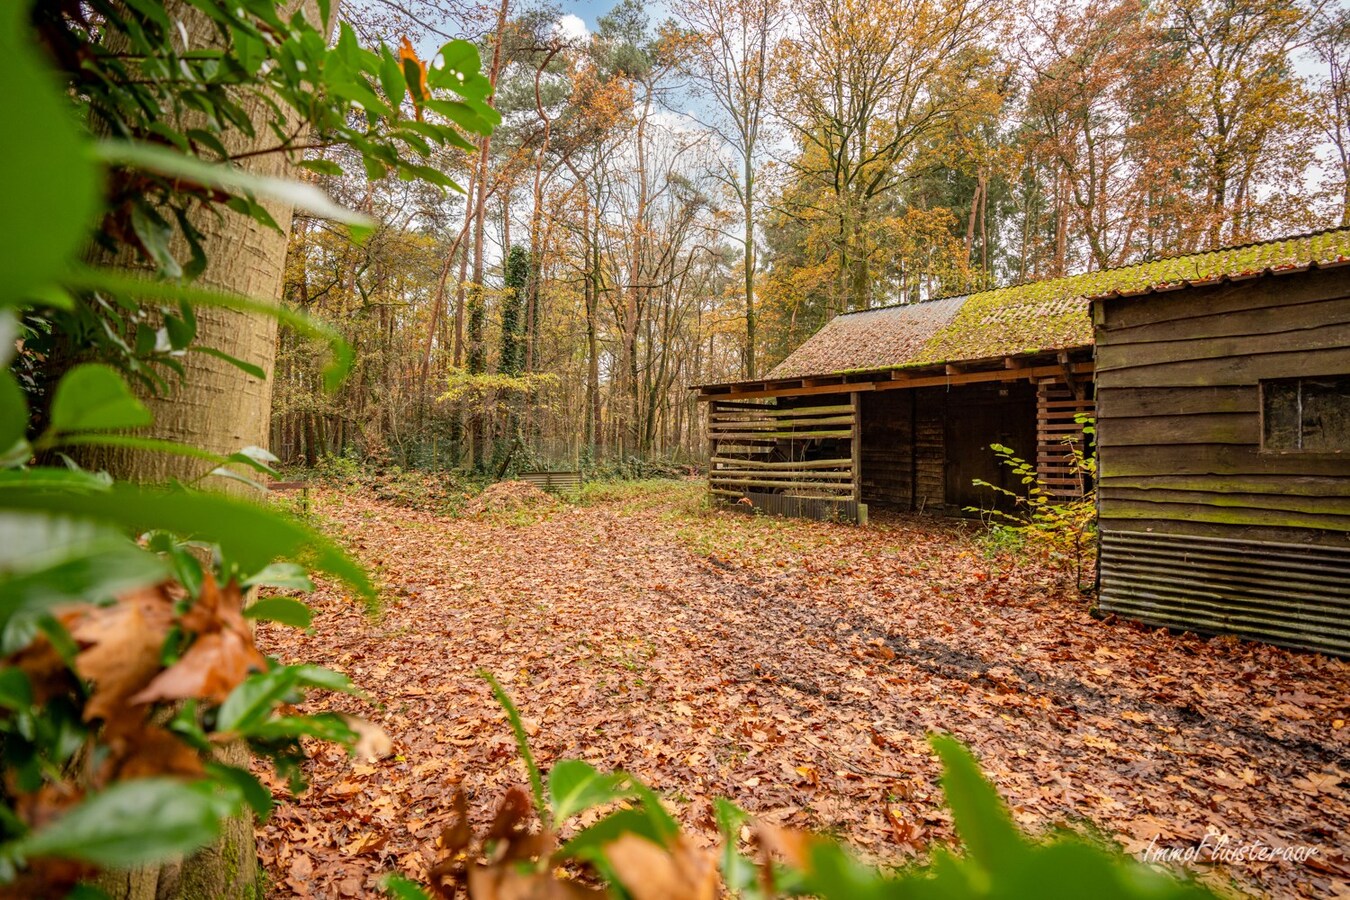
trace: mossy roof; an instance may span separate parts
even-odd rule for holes
[[[845,314],[835,317],[766,376],[770,380],[957,362],[1052,351],[1090,346],[1094,340],[1088,298],[1113,294],[1132,294],[1261,273],[1350,260],[1350,228],[1339,228],[1308,234],[980,292],[965,296]]]

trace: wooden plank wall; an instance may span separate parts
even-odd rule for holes
[[[864,501],[869,505],[908,511],[912,508],[915,467],[913,429],[915,401],[915,391],[889,391],[864,394],[862,404],[861,454],[862,458],[861,488]]]
[[[1177,521],[1209,524],[1216,536],[1233,527],[1350,531],[1350,460],[1344,456],[1261,452],[1260,379],[1350,373],[1350,270],[1336,269],[1101,302],[1098,306],[1097,381],[1098,435],[1102,518],[1142,524]]]
[[[915,492],[913,510],[921,512],[943,512],[946,505],[945,487],[946,483],[945,409],[945,390],[941,388],[926,388],[917,390],[915,401]]]
[[[1350,655],[1350,599],[1316,586],[1324,582],[1350,583],[1350,459],[1343,455],[1261,451],[1260,380],[1350,373],[1350,268],[1258,278],[1233,284],[1097,302],[1097,426],[1102,554],[1101,607],[1150,622],[1205,631],[1224,631],[1274,642]],[[1304,584],[1319,599],[1316,609],[1295,589]]]
[[[1073,449],[1083,451],[1083,427],[1077,420],[1080,415],[1092,415],[1094,411],[1090,382],[1080,382],[1072,387],[1062,379],[1041,379],[1037,386],[1037,445],[1036,460],[1038,476],[1053,498],[1068,499],[1084,496],[1086,487],[1082,476],[1074,462]]]
[[[784,493],[807,498],[841,498],[856,500],[856,464],[852,451],[858,429],[858,407],[855,394],[826,398],[818,405],[784,406],[731,401],[710,401],[708,405],[710,453],[709,486],[715,497],[740,498],[750,491]]]

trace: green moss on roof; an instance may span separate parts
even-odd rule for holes
[[[1092,344],[1092,324],[1086,298],[1111,293],[1131,293],[1189,282],[1202,282],[1281,268],[1304,267],[1314,262],[1325,263],[1350,258],[1350,229],[1338,229],[1319,233],[1178,257],[972,294],[947,326],[937,332],[908,364],[924,364],[1067,348]]]
[[[770,373],[769,378],[835,374],[980,359],[1089,346],[1094,341],[1088,298],[1113,293],[1131,293],[1258,273],[1350,259],[1350,227],[1327,231],[980,292],[965,297],[837,316]],[[937,304],[960,304],[939,318]]]

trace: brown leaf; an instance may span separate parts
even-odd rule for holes
[[[177,700],[197,697],[222,702],[252,671],[265,669],[266,660],[251,642],[232,630],[199,636],[177,662],[154,678],[144,689],[130,699],[136,703],[148,703],[160,700]]]
[[[607,892],[586,888],[573,882],[558,880],[552,873],[530,872],[521,872],[509,863],[495,866],[476,866],[468,872],[468,889],[471,900],[593,900],[610,896]]]
[[[453,795],[452,802],[455,818],[450,825],[444,828],[439,837],[439,844],[449,857],[453,857],[466,850],[472,841],[473,833],[468,821],[468,807],[467,798],[462,788],[457,787]]]
[[[692,845],[681,835],[672,847],[664,848],[644,838],[631,834],[626,834],[605,846],[605,854],[619,880],[636,900],[712,900],[718,893],[720,882],[716,866],[710,854]]]
[[[355,756],[359,759],[371,761],[387,758],[393,754],[393,742],[385,730],[378,725],[361,717],[343,714],[343,718],[348,726],[359,736],[353,748]]]
[[[93,682],[94,689],[85,707],[84,719],[101,718],[111,726],[123,725],[128,716],[138,719],[138,715],[125,709],[129,702],[146,702],[133,699],[159,671],[161,650],[172,624],[172,602],[162,585],[128,594],[108,607],[88,607],[70,627],[71,636],[86,648],[76,656],[75,667],[81,676]]]
[[[197,751],[164,728],[142,723],[140,727],[124,728],[110,734],[108,743],[112,751],[99,774],[101,783],[143,777],[172,775],[186,777],[195,777],[203,774],[203,764]]]
[[[501,802],[493,822],[485,836],[485,840],[499,840],[505,843],[499,857],[501,861],[534,859],[551,853],[555,845],[553,835],[546,831],[532,832],[533,808],[531,796],[521,788],[517,787],[508,791]]]
[[[427,88],[425,67],[418,57],[415,48],[405,35],[401,41],[398,55],[401,68],[405,77],[409,95],[415,104],[421,106],[429,97],[429,92]]]

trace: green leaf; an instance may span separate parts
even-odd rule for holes
[[[249,738],[270,741],[311,737],[351,746],[358,740],[358,735],[339,714],[321,713],[307,716],[285,716],[266,719],[251,725],[241,732]]]
[[[415,882],[401,875],[391,873],[382,878],[379,885],[381,890],[396,900],[430,900],[430,896]]]
[[[0,370],[0,451],[14,446],[25,437],[29,414],[25,396],[8,369]]]
[[[47,287],[81,251],[102,199],[97,166],[87,151],[68,98],[41,54],[28,15],[29,3],[11,2],[0,4],[0,121],[6,122],[7,136],[0,144],[0,189],[5,213],[0,218],[0,307],[23,301],[30,292]]]
[[[122,271],[78,267],[63,280],[68,287],[105,291],[139,300],[185,302],[192,305],[230,309],[269,316],[290,327],[302,335],[324,341],[330,346],[331,360],[324,370],[325,388],[334,391],[350,370],[353,357],[352,350],[340,333],[330,325],[278,304],[178,283],[154,281]]]
[[[279,458],[266,449],[255,446],[249,445],[231,454],[226,458],[227,462],[241,463],[265,474],[278,475],[272,465],[280,462]]]
[[[0,491],[0,510],[58,513],[130,528],[134,533],[162,529],[184,538],[219,544],[226,559],[249,571],[255,571],[278,559],[305,562],[345,581],[373,601],[376,591],[363,569],[323,535],[281,511],[221,495],[182,490],[170,491],[119,483],[105,491],[78,496],[27,485],[14,485]]]
[[[271,791],[247,770],[212,761],[206,764],[206,772],[226,789],[235,792],[243,802],[256,813],[260,821],[266,821],[269,817],[274,805]]]
[[[313,611],[304,603],[296,599],[284,597],[270,597],[258,601],[248,606],[244,611],[244,617],[249,618],[277,622],[302,629],[310,627],[313,617]]]
[[[559,824],[576,814],[596,806],[636,796],[624,775],[615,773],[601,773],[583,760],[565,759],[555,764],[549,774],[548,784],[550,805],[554,822]]]
[[[488,682],[495,697],[506,713],[520,754],[528,772],[537,814],[549,825],[549,808],[545,803],[542,777],[529,745],[527,736],[518,711],[507,693],[495,677],[488,670],[480,669],[477,674]]]
[[[34,467],[22,469],[0,471],[0,490],[17,486],[46,487],[72,491],[107,490],[114,481],[105,472],[93,473],[77,468]]]
[[[132,203],[131,222],[134,231],[142,246],[153,260],[162,274],[170,278],[182,277],[183,270],[169,248],[174,233],[169,224],[145,202]]]
[[[169,568],[161,558],[140,548],[117,531],[71,516],[56,515],[54,511],[40,508],[19,512],[0,512],[0,598],[0,632],[7,636],[0,644],[0,655],[14,651],[9,638],[15,617],[27,621],[62,603],[104,601],[124,592],[163,580]],[[23,491],[62,497],[77,503],[102,493],[55,494],[43,488],[11,487],[0,491],[5,497]]]
[[[92,433],[70,435],[62,438],[59,443],[64,446],[100,446],[115,447],[171,454],[217,463],[224,463],[228,459],[191,445],[167,440],[129,435]]]
[[[667,846],[663,829],[654,824],[645,807],[618,810],[584,829],[563,845],[559,852],[561,858],[593,860],[603,859],[603,847],[627,834],[643,837],[660,846]]]
[[[337,204],[319,188],[302,182],[261,175],[228,165],[208,162],[163,147],[122,140],[102,140],[95,145],[96,154],[104,163],[142,169],[173,178],[188,180],[233,193],[241,193],[275,200],[335,221],[366,228],[374,227],[373,221],[368,217]]]
[[[33,699],[31,684],[25,672],[17,667],[6,667],[0,670],[0,706],[13,711],[19,711],[32,705]]]
[[[217,718],[217,730],[224,732],[247,732],[250,728],[267,720],[275,706],[295,690],[297,683],[294,667],[280,666],[267,672],[249,676],[229,694],[219,710]]]
[[[354,694],[360,693],[346,675],[320,666],[309,664],[294,666],[298,684],[339,692]]]
[[[314,586],[303,568],[291,563],[272,563],[242,582],[244,588],[263,586],[295,590],[312,591]]]
[[[401,103],[406,90],[406,84],[402,70],[397,60],[387,46],[381,46],[381,62],[379,74],[382,87],[389,101],[392,108],[397,109]]]
[[[458,101],[433,100],[427,100],[426,107],[439,113],[466,130],[482,135],[492,134],[493,126],[468,104]]]
[[[50,856],[124,868],[150,863],[190,852],[210,843],[218,836],[219,824],[211,801],[191,785],[161,777],[120,782],[90,797],[52,823],[18,841],[15,850],[26,857]]]
[[[325,176],[340,177],[345,175],[345,170],[337,163],[333,161],[324,159],[312,159],[310,160],[304,160],[299,163],[300,166]]]
[[[215,348],[202,346],[195,346],[190,350],[218,358],[241,370],[253,377],[264,381],[267,377],[265,370],[256,365],[237,358]]]
[[[267,486],[252,478],[224,467],[216,467],[207,474],[210,476],[219,477],[245,485],[251,489],[263,493],[267,493]]]
[[[754,863],[738,851],[741,829],[751,821],[751,816],[738,806],[722,798],[715,798],[714,803],[714,815],[723,841],[719,860],[719,866],[727,888],[742,897],[760,897],[758,871]]]
[[[217,718],[217,728],[222,731],[257,735],[259,726],[266,724],[276,705],[298,689],[307,686],[351,693],[355,690],[346,676],[315,665],[279,666],[266,673],[252,675],[233,690],[220,707]],[[346,733],[354,733],[342,723]],[[297,720],[309,718],[299,716]]]
[[[136,398],[118,372],[109,366],[96,363],[87,363],[76,366],[63,377],[56,388],[51,410],[51,427],[58,432],[71,432],[135,428],[151,424],[153,418],[149,410]]]
[[[958,741],[949,735],[931,734],[928,741],[942,761],[944,769],[942,783],[958,835],[968,849],[973,860],[992,873],[1015,864],[1018,855],[1026,852],[1027,845],[1015,826],[997,791],[984,777],[970,752]]]

